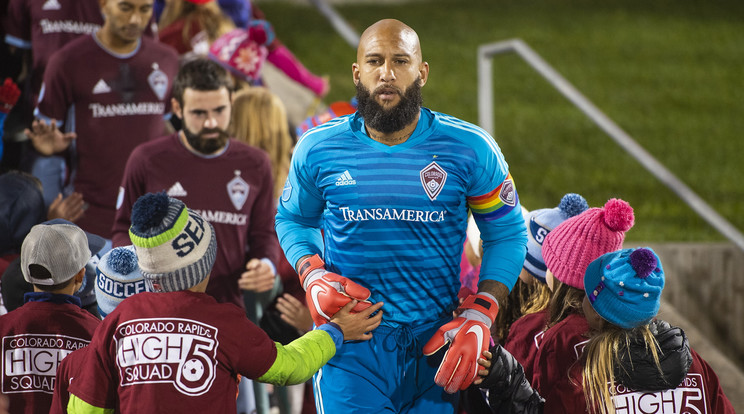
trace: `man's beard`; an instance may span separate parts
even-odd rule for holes
[[[384,133],[391,133],[402,130],[406,126],[412,123],[416,118],[420,111],[422,104],[422,99],[420,81],[419,76],[407,89],[404,95],[398,88],[391,86],[378,87],[373,93],[359,81],[356,86],[356,97],[358,102],[357,111],[363,118],[366,125],[375,130]],[[389,109],[383,108],[375,99],[381,89],[392,89],[396,90],[400,97],[399,103],[395,106]]]
[[[201,130],[198,134],[191,132],[187,127],[183,126],[183,132],[187,141],[192,148],[198,152],[206,155],[210,155],[223,148],[224,148],[229,138],[229,136],[226,131],[218,128],[207,129],[205,128]],[[220,135],[216,138],[203,138],[204,135],[213,133],[217,133]]]

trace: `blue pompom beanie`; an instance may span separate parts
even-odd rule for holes
[[[542,245],[546,235],[552,230],[567,219],[575,216],[585,211],[589,208],[587,201],[581,195],[573,193],[568,193],[563,196],[558,206],[554,208],[549,208],[530,211],[524,215],[525,223],[528,231],[527,252],[523,268],[540,282],[545,283],[546,273],[547,268],[542,253]]]
[[[655,252],[649,248],[637,248],[620,250],[602,255],[588,265],[584,278],[584,286],[586,294],[594,310],[604,319],[613,324],[626,329],[631,329],[649,322],[655,317],[659,310],[661,293],[665,283],[665,278],[661,263]]]
[[[140,271],[135,251],[133,246],[121,246],[108,251],[100,260],[96,269],[95,295],[100,316],[105,317],[115,309],[117,305],[130,296],[141,292],[148,291],[147,286]]]

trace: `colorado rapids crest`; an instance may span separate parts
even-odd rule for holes
[[[421,182],[426,193],[432,202],[433,202],[442,190],[447,178],[447,174],[436,162],[432,162],[420,171],[420,176]]]
[[[247,200],[250,188],[249,184],[244,180],[240,176],[241,172],[238,170],[234,170],[235,177],[227,183],[227,192],[230,199],[233,205],[237,210],[241,210],[243,206]]]

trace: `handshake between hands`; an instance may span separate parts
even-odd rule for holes
[[[483,379],[476,377],[485,375],[488,371],[479,366],[479,359],[490,343],[490,327],[498,312],[498,305],[496,299],[488,293],[481,293],[467,297],[459,309],[460,315],[450,322],[439,328],[423,349],[424,355],[432,355],[448,343],[451,343],[435,376],[435,383],[450,393],[465,389],[473,383],[480,383]],[[369,315],[380,309],[382,303],[373,304],[368,300],[371,291],[345,277],[325,270],[323,260],[316,254],[303,260],[298,267],[301,283],[306,292],[307,303],[316,326],[332,321],[339,324],[334,316],[341,311],[348,312],[344,317],[355,314],[375,323],[366,325],[375,328],[380,324],[382,312],[378,312],[373,318]],[[352,338],[347,337],[346,330],[343,326],[345,339],[370,339],[372,335],[366,330],[363,335]],[[485,360],[481,359],[480,365],[484,365]]]
[[[333,322],[339,325],[343,331],[345,340],[369,340],[372,336],[371,331],[380,325],[383,311],[378,312],[384,303],[380,302],[373,305],[369,300],[370,291],[366,288],[345,277],[325,270],[323,260],[317,254],[303,260],[298,267],[301,283],[306,292],[307,304],[315,325],[319,326],[325,323]],[[371,317],[374,312],[378,313]]]

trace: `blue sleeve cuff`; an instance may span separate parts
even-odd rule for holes
[[[337,352],[339,351],[343,343],[343,333],[340,327],[336,323],[330,322],[319,326],[315,329],[327,331],[326,332],[330,335],[333,340],[336,347]]]
[[[265,263],[269,266],[271,270],[274,275],[277,275],[277,271],[276,267],[273,263],[269,258],[261,258],[263,259],[259,259],[264,263]]]
[[[32,44],[30,40],[27,40],[16,37],[9,34],[6,34],[5,38],[5,42],[10,45],[21,49],[31,49]]]

